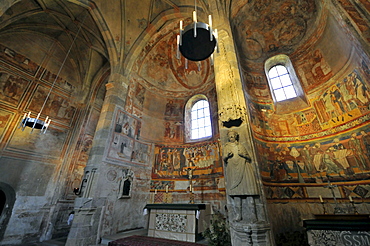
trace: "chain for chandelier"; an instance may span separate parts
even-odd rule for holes
[[[44,121],[40,119],[40,116],[49,98],[57,80],[64,66],[67,59],[76,40],[79,34],[83,24],[87,16],[87,14],[86,14],[82,22],[81,22],[77,32],[70,46],[55,78],[43,104],[36,118],[31,117],[31,111],[28,111],[30,112],[24,114],[24,116],[21,121],[20,124],[19,128],[22,128],[22,132],[27,127],[33,128],[32,129],[30,133],[32,133],[34,129],[40,129],[40,133],[41,133],[45,134],[50,124],[51,120],[48,115]]]

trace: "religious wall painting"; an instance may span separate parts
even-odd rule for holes
[[[370,136],[368,127],[364,127],[360,129],[347,134],[338,135],[338,137],[329,137],[315,142],[313,141],[301,144],[295,143],[283,143],[277,144],[260,142],[256,145],[259,155],[258,155],[261,173],[263,180],[267,182],[290,183],[321,183],[327,180],[338,181],[344,181],[361,180],[370,178]]]
[[[304,63],[298,65],[298,73],[300,76],[301,81],[306,91],[310,91],[316,88],[330,79],[333,75],[332,69],[323,56],[321,50],[317,49],[311,53],[304,59]]]
[[[351,121],[368,113],[369,109],[370,95],[367,84],[364,80],[358,70],[354,70],[339,82],[331,86],[325,91],[321,95],[318,99],[313,101],[313,105],[315,109],[322,128],[325,129]]]
[[[210,76],[210,68],[211,68],[209,60],[206,60],[198,62],[189,61],[180,56],[180,59],[177,59],[176,50],[176,33],[171,30],[164,31],[166,35],[157,36],[153,36],[152,39],[142,52],[143,55],[137,60],[134,69],[138,69],[137,74],[143,79],[143,83],[155,88],[150,89],[164,89],[171,92],[183,92],[206,86]],[[166,27],[172,29],[175,27],[171,25]],[[187,25],[187,21],[191,20],[185,20],[184,25]]]
[[[113,136],[113,140],[109,148],[109,157],[117,159],[120,159],[131,160],[132,153],[133,151],[134,143],[133,139],[128,137],[124,135],[115,133]]]
[[[155,191],[155,190],[164,192],[170,190],[174,190],[175,188],[175,181],[156,180],[155,180],[151,180],[150,187],[150,189]]]
[[[49,82],[50,84],[54,84],[54,82],[56,86],[57,85],[62,88],[68,91],[72,91],[76,89],[75,86],[74,86],[68,82],[63,78],[61,77],[57,77],[56,74],[52,73],[51,71],[45,70],[42,76],[42,79]]]
[[[131,156],[131,161],[136,162],[148,164],[149,162],[149,153],[151,153],[150,149],[150,145],[136,141],[135,141],[133,150]]]
[[[165,121],[164,124],[165,124],[164,129],[164,140],[170,142],[179,142],[182,140],[183,132],[183,123],[178,121]]]
[[[244,72],[246,88],[248,89],[248,94],[249,94],[261,100],[262,99],[267,99],[271,98],[271,97],[267,81],[265,76],[255,75],[245,72]]]
[[[13,50],[6,47],[0,44],[0,59],[4,60],[16,66],[16,67],[28,72],[32,75],[36,75],[35,74],[38,68],[38,64],[37,64],[26,57],[20,54],[19,54]]]
[[[84,164],[86,165],[89,155],[92,145],[93,139],[93,135],[88,135],[86,134],[80,144],[80,153],[78,159],[79,164],[85,163]]]
[[[117,113],[115,120],[114,132],[127,136],[130,138],[135,138],[134,133],[135,135],[137,124],[137,120],[120,110],[118,110]]]
[[[181,115],[182,115],[184,101],[183,100],[173,99],[168,99],[165,107],[165,111],[164,114],[166,118],[171,117],[177,117]]]
[[[157,145],[155,148],[155,157],[152,174],[152,178],[170,178],[174,179],[183,178],[187,178],[189,174],[188,171],[189,167],[193,167],[193,176],[214,175],[218,176],[222,174],[222,163],[217,142],[203,144],[194,146],[175,146],[177,147],[161,146]]]
[[[71,101],[71,100],[63,95],[57,94],[55,92],[51,92],[47,100],[45,101],[50,91],[50,89],[39,85],[36,90],[27,109],[28,111],[32,111],[36,114],[41,110],[44,104],[44,107],[42,111],[42,115],[46,115],[52,118],[52,120],[55,120],[69,124],[72,122],[72,119],[75,114],[77,110],[75,105]]]
[[[143,108],[143,104],[144,104],[146,88],[142,85],[138,83],[136,83],[136,84],[133,95],[133,99],[134,105],[138,107],[138,108],[142,110]]]
[[[129,115],[121,109],[116,109],[114,116],[114,120],[112,123],[112,133],[110,143],[108,149],[108,158],[112,158],[115,160],[121,160],[144,164],[147,164],[149,159],[149,155],[151,151],[151,146],[141,142],[137,142],[140,138],[141,126],[141,121]]]
[[[24,93],[30,82],[23,78],[19,76],[10,74],[6,72],[0,71],[0,100],[7,104],[9,104],[13,106],[15,106],[19,103],[21,98],[23,97]]]
[[[4,110],[0,110],[0,139],[2,139],[2,137],[6,129],[6,128],[11,121],[12,119],[13,113]]]
[[[303,0],[298,1],[261,1],[247,2],[244,6],[236,8],[238,11],[232,14],[232,26],[239,35],[237,38],[242,45],[242,52],[239,52],[244,60],[255,60],[263,58],[262,55],[277,51],[284,52],[290,49],[292,45],[298,44],[304,37],[310,26],[310,21],[312,17],[316,12],[316,6],[313,1]],[[247,17],[243,13],[249,13]]]

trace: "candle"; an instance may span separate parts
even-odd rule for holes
[[[180,30],[184,29],[183,28],[183,21],[181,19],[180,24]]]
[[[155,189],[155,194],[157,194],[157,189]]]
[[[349,196],[350,203],[351,202],[353,202],[353,200],[351,196]]]
[[[166,193],[168,193],[168,185],[166,185]]]
[[[322,204],[324,202],[321,195],[319,195],[320,201]]]
[[[197,20],[196,11],[193,11],[193,21],[196,22],[197,22]]]
[[[209,26],[212,27],[212,19],[211,15],[208,16],[209,20]]]

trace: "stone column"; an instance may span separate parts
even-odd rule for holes
[[[249,113],[246,104],[246,98],[244,94],[230,24],[224,10],[220,9],[223,5],[222,1],[217,1],[218,5],[213,13],[215,26],[218,31],[218,53],[216,52],[214,56],[214,64],[216,88],[217,92],[220,138],[224,163],[225,176],[227,200],[228,216],[232,241],[232,245],[236,246],[245,245],[275,245],[268,220],[265,197],[264,197],[260,175],[249,121]]]
[[[94,245],[99,244],[101,223],[101,219],[105,209],[106,199],[101,193],[104,188],[104,179],[101,174],[104,170],[104,155],[108,139],[116,105],[121,106],[125,104],[125,99],[128,91],[128,87],[125,83],[127,79],[122,74],[112,74],[106,86],[106,94],[94,137],[94,139],[88,162],[85,168],[81,189],[80,197],[76,198],[74,211],[75,215],[66,244],[68,246],[75,246]]]

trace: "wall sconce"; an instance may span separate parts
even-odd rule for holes
[[[81,195],[82,189],[84,186],[83,186],[86,181],[87,183],[87,179],[85,179],[87,178],[83,179],[79,188],[73,188],[73,193],[78,196]]]

